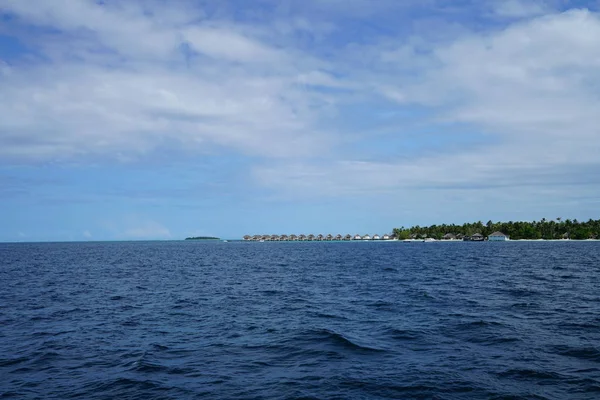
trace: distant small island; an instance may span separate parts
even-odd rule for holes
[[[186,240],[219,240],[221,239],[217,237],[203,236],[200,236],[196,237],[188,237],[184,239]]]

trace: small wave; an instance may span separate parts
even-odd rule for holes
[[[326,319],[330,319],[347,320],[347,318],[342,316],[331,314],[319,312],[311,312],[311,316],[312,315],[318,318]]]
[[[354,351],[369,352],[383,352],[384,350],[373,347],[367,345],[359,344],[351,340],[343,335],[327,329],[321,329],[313,332],[311,336],[315,336],[315,338],[322,341],[324,340],[334,345],[344,347],[342,348]]]
[[[537,303],[527,302],[521,302],[519,303],[515,303],[510,306],[512,308],[524,309],[539,308],[539,306]]]
[[[2,398],[22,398],[25,396],[21,393],[15,392],[4,392],[0,394],[1,399]]]
[[[564,377],[557,373],[538,370],[528,369],[511,369],[503,372],[498,373],[497,376],[504,378],[508,378],[520,380],[560,380]]]
[[[143,398],[151,391],[165,391],[169,389],[169,387],[164,386],[157,382],[149,380],[139,380],[127,378],[118,378],[89,385],[86,389],[88,393],[93,392],[98,394],[103,393],[114,395],[121,397],[130,393],[146,394],[143,396],[137,396],[134,398]]]
[[[35,363],[44,363],[56,360],[60,358],[61,357],[59,353],[52,351],[48,351],[44,352],[35,352],[32,357]]]
[[[572,347],[563,345],[553,346],[552,352],[564,356],[587,360],[596,362],[600,362],[600,350],[594,347]]]
[[[470,342],[474,343],[486,345],[499,345],[509,343],[521,342],[521,339],[514,337],[508,337],[500,336],[493,334],[495,335],[480,335],[471,337],[466,340]]]
[[[172,367],[164,365],[154,362],[150,362],[146,360],[139,360],[132,363],[128,369],[129,371],[141,373],[152,374],[161,373],[171,375],[183,375],[191,373],[195,370],[191,368],[186,368]]]
[[[480,321],[475,321],[467,323],[459,324],[459,328],[468,328],[481,327],[485,327],[502,326],[502,324],[498,322],[492,321],[478,320]]]
[[[534,297],[539,295],[540,293],[539,292],[532,289],[526,288],[512,288],[510,289],[504,289],[503,291],[513,297],[521,298]]]
[[[600,329],[600,325],[599,324],[589,323],[584,322],[582,323],[565,323],[560,325],[561,329],[576,330],[596,330]]]
[[[260,293],[266,296],[273,296],[278,295],[283,293],[282,291],[278,290],[263,290],[258,293]]]
[[[392,338],[398,340],[416,340],[420,339],[423,335],[421,332],[410,330],[397,329],[393,328],[394,329],[390,329],[389,333]]]
[[[373,303],[369,304],[370,307],[374,307],[374,308],[386,310],[393,309],[395,305],[393,303],[381,300],[378,300]]]
[[[15,365],[25,362],[29,361],[29,358],[25,357],[16,357],[18,358],[0,359],[0,367],[3,367]]]
[[[179,309],[197,305],[199,303],[195,300],[185,299],[178,299],[171,308],[175,309]]]

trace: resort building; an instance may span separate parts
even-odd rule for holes
[[[502,233],[503,232],[496,231],[488,236],[488,240],[491,241],[505,241],[509,240],[509,236]]]
[[[477,234],[472,235],[470,240],[473,241],[484,241],[484,239],[485,239],[483,235],[479,233],[475,233]]]
[[[451,233],[447,233],[441,238],[444,240],[457,240],[457,236]]]
[[[340,234],[335,235],[331,234],[326,235],[322,234],[316,235],[312,234],[306,235],[302,234],[298,235],[292,234],[289,235],[285,234],[280,235],[275,234],[271,235],[243,235],[243,241],[332,241],[375,240],[391,240],[395,239],[393,235],[389,234],[386,234],[382,236],[375,234],[371,236],[367,234],[363,236],[357,234],[353,236],[349,234],[343,236]]]

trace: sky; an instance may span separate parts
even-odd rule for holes
[[[428,224],[570,218],[600,218],[600,1],[552,0],[102,0],[0,0],[0,241],[173,240],[201,234],[237,239],[246,234],[385,234],[395,227]]]

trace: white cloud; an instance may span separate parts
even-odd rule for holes
[[[426,155],[415,154],[392,162],[379,162],[357,156],[357,161],[350,158],[315,165],[310,163],[293,163],[287,166],[269,165],[258,167],[254,174],[263,185],[285,188],[295,195],[304,193],[334,195],[386,193],[430,187],[452,188],[546,186],[590,183],[591,177],[584,171],[597,171],[599,167],[600,141],[598,130],[600,123],[600,16],[587,10],[573,10],[568,12],[523,21],[489,34],[474,33],[432,46],[425,52],[409,47],[419,45],[400,43],[395,50],[389,44],[367,47],[359,54],[364,58],[362,71],[348,71],[355,74],[354,78],[402,107],[412,104],[428,107],[435,112],[435,121],[453,125],[486,138],[484,144],[443,152],[430,152]],[[438,127],[440,138],[453,134]],[[584,174],[585,180],[576,179]],[[398,70],[410,73],[397,74]]]
[[[319,79],[321,84],[337,84],[321,69],[325,64],[294,49],[281,50],[264,42],[267,31],[225,21],[206,21],[202,10],[190,6],[171,11],[159,2],[146,3],[146,9],[135,3],[109,3],[103,6],[91,1],[65,1],[59,3],[38,2],[36,7],[16,1],[3,2],[2,9],[16,15],[25,23],[58,29],[62,32],[32,35],[22,26],[19,35],[31,46],[40,50],[51,62],[4,64],[0,78],[0,137],[4,144],[0,150],[0,157],[17,159],[62,160],[92,155],[110,155],[117,158],[135,158],[155,151],[166,145],[201,151],[220,145],[247,154],[274,157],[299,156],[327,151],[331,136],[319,129],[317,122],[331,98],[312,89],[297,78],[304,76]]]
[[[188,29],[185,33],[185,37],[193,49],[212,57],[229,61],[241,62],[262,63],[266,64],[283,61],[284,56],[276,50],[257,41],[227,29],[196,27]]]
[[[302,13],[286,16],[292,10],[283,3],[275,23],[252,26],[224,18],[212,19],[202,10],[186,2],[171,7],[162,2],[110,2],[102,7],[93,1],[36,2],[36,8],[22,1],[6,0],[0,8],[17,15],[22,23],[58,29],[61,33],[32,34],[21,26],[17,34],[30,46],[39,50],[48,60],[0,65],[0,158],[59,160],[100,155],[122,159],[137,158],[170,146],[200,153],[219,147],[278,160],[265,161],[254,167],[254,178],[263,185],[294,195],[332,195],[386,194],[427,187],[461,188],[564,183],[587,169],[595,169],[600,148],[597,128],[600,124],[600,19],[598,14],[585,9],[556,13],[544,2],[491,2],[495,15],[508,24],[474,32],[455,23],[441,24],[441,31],[430,35],[417,28],[389,37],[350,35],[340,44],[342,25],[336,26],[333,16],[339,9],[345,18],[359,19],[408,10],[410,1],[398,7],[398,1],[369,2],[310,1],[298,6]],[[482,144],[454,148],[453,152],[432,151],[384,161],[365,156],[360,149],[345,152],[334,147],[339,141],[368,140],[369,132],[353,131],[338,133],[330,127],[348,115],[335,114],[339,104],[361,104],[365,115],[378,113],[382,98],[387,100],[386,110],[410,110],[411,105],[425,111],[420,123],[436,131],[435,137],[446,139],[441,122],[485,138]],[[130,237],[169,236],[168,228],[143,223],[125,230]],[[303,42],[294,33],[318,32]],[[336,40],[319,48],[327,34],[335,34]],[[308,20],[303,16],[319,10],[319,18]],[[401,143],[404,130],[400,129],[396,140]],[[432,0],[427,5],[442,4]]]

